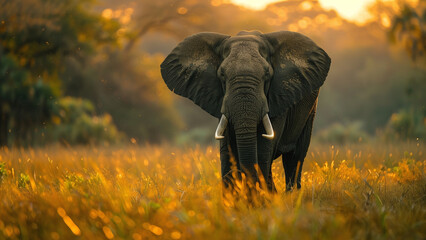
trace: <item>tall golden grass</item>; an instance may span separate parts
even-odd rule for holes
[[[285,194],[284,175],[281,160],[276,160],[273,165],[273,177],[279,192],[263,205],[254,207],[241,201],[235,202],[230,207],[222,197],[219,153],[216,147],[179,149],[168,146],[150,146],[117,148],[68,148],[56,147],[33,149],[4,149],[0,151],[0,239],[208,239],[414,239],[426,239],[426,161],[423,143],[388,145],[382,144],[343,146],[312,146],[305,161],[302,179],[302,189]]]

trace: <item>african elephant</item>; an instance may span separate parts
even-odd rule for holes
[[[286,181],[286,191],[291,190],[297,182],[297,188],[301,188],[301,175],[302,165],[309,146],[319,91],[328,73],[331,61],[327,53],[306,36],[295,32],[283,31],[264,34],[257,31],[243,31],[232,37],[216,33],[198,33],[187,38],[176,46],[161,64],[161,74],[168,88],[175,93],[190,99],[207,112],[220,120],[215,135],[216,139],[220,139],[220,154],[222,178],[225,187],[231,186],[231,172],[236,168],[255,184],[264,180],[269,191],[276,192],[271,170],[272,161],[282,155]]]

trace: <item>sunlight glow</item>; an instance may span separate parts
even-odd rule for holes
[[[339,14],[346,19],[351,20],[357,22],[362,22],[368,19],[368,15],[366,12],[366,7],[370,4],[374,2],[374,0],[361,0],[353,1],[331,0],[319,0],[320,4],[326,9],[332,9],[336,10]],[[231,0],[232,3],[252,9],[257,10],[264,9],[267,5],[275,2],[279,2],[279,0]],[[302,7],[306,10],[310,9],[311,5],[308,1],[302,2]]]
[[[268,4],[275,2],[280,2],[276,0],[231,0],[231,2],[237,5],[244,6],[244,7],[256,10],[261,10],[265,8]]]
[[[318,0],[325,9],[333,9],[337,11],[341,16],[349,20],[351,20],[357,22],[364,22],[369,16],[370,15],[366,14],[366,10],[369,5],[375,1],[373,0],[362,0],[352,1],[332,0]]]

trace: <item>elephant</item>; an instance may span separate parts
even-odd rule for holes
[[[271,192],[277,192],[272,177],[271,162],[281,156],[285,174],[286,191],[291,191],[296,184],[298,189],[301,188],[301,176],[303,163],[310,144],[312,128],[315,115],[319,90],[327,77],[331,62],[330,58],[324,50],[316,45],[311,39],[297,32],[281,31],[264,34],[258,31],[242,31],[235,36],[231,36],[212,32],[201,32],[188,37],[176,46],[161,64],[161,74],[168,88],[174,93],[190,99],[209,114],[220,119],[214,137],[220,141],[220,156],[222,180],[224,188],[231,188],[236,175],[231,173],[238,171],[253,186],[260,183]]]

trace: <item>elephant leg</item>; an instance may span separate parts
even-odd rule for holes
[[[273,181],[272,173],[272,169],[270,166],[269,170],[268,179],[267,177],[268,190],[273,193],[277,193],[277,191],[275,185]]]
[[[266,139],[259,134],[258,139],[258,161],[261,172],[266,184],[268,191],[275,193],[276,191],[275,185],[273,181],[272,174],[272,162],[275,156],[277,149],[277,142],[281,137],[284,126],[285,117],[272,119],[271,120],[276,137],[272,140]],[[257,132],[263,132],[264,130],[261,124]]]
[[[286,191],[291,191],[293,188],[295,183],[297,184],[297,188],[300,189],[301,187],[301,179],[302,169],[303,163],[307,153],[310,143],[312,131],[312,127],[315,114],[314,110],[310,115],[304,127],[300,136],[297,141],[296,146],[294,150],[283,154],[283,158],[282,159],[285,172],[286,182]]]
[[[294,150],[290,152],[288,152],[283,154],[282,160],[285,173],[286,185],[286,191],[291,191],[293,188],[295,183],[295,179],[299,180],[300,181],[301,168],[303,164],[303,160],[299,160],[298,156],[297,158],[296,155],[296,151],[298,150]],[[300,182],[296,187],[300,188]]]

